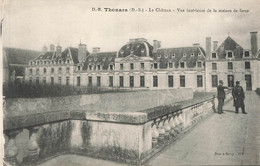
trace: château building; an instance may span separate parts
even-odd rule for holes
[[[145,38],[131,39],[117,51],[113,52],[101,52],[99,47],[94,47],[91,53],[87,50],[87,45],[79,43],[78,48],[69,47],[62,51],[61,46],[57,46],[55,51],[55,45],[50,45],[50,49],[48,52],[46,46],[44,46],[41,54],[36,58],[30,61],[25,73],[25,81],[37,84],[52,84],[67,85],[79,87],[91,86],[104,87],[108,88],[113,87],[141,89],[160,89],[183,88],[191,88],[195,91],[215,91],[219,79],[223,80],[225,85],[232,87],[237,80],[245,84],[247,90],[253,90],[260,86],[260,77],[259,52],[257,46],[257,32],[251,32],[251,50],[243,48],[233,40],[230,36],[218,47],[216,41],[213,41],[213,51],[211,48],[211,37],[206,38],[206,51],[198,44],[194,44],[190,47],[168,48],[161,48],[161,42],[155,39],[152,46]]]

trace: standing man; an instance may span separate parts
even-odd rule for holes
[[[217,91],[218,105],[218,114],[222,114],[223,112],[223,108],[224,102],[226,95],[224,89],[228,89],[228,87],[223,86],[223,81],[221,80],[220,79],[219,84],[217,87]]]
[[[238,81],[236,81],[236,85],[232,90],[232,95],[233,97],[235,110],[238,115],[239,106],[240,107],[242,108],[242,113],[244,114],[248,114],[245,111],[244,99],[245,99],[244,91],[242,87],[241,85],[240,87],[240,82]]]

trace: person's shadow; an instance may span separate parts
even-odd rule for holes
[[[235,113],[235,110],[223,110],[223,112],[226,112]]]

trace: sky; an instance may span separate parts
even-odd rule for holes
[[[145,38],[152,44],[153,40],[161,40],[163,48],[190,46],[195,43],[200,43],[201,46],[205,48],[205,37],[211,37],[213,41],[218,41],[220,45],[229,34],[235,40],[245,49],[250,49],[250,32],[257,31],[260,33],[260,0],[234,0],[230,1],[224,0],[198,0],[194,1],[186,0],[177,0],[172,2],[159,0],[154,1],[142,0],[143,1],[135,0],[130,1],[124,0],[41,0],[5,0],[5,10],[3,30],[4,46],[36,50],[41,50],[45,44],[48,48],[50,44],[61,45],[64,49],[69,46],[77,47],[80,42],[87,44],[87,48],[90,52],[93,47],[100,47],[102,51],[117,51],[132,38]],[[105,12],[104,7],[121,9],[142,8],[148,11],[142,12]],[[186,12],[186,9],[202,9],[207,10],[220,9],[233,10],[237,8],[238,12],[227,13],[219,12]],[[149,8],[153,9],[158,8],[174,10],[176,12],[149,12]],[[91,8],[101,8],[102,12],[93,12]],[[185,9],[185,12],[177,12],[177,8]],[[240,9],[249,10],[249,12],[240,12]]]

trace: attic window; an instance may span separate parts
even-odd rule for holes
[[[52,60],[52,64],[54,64],[54,60]]]
[[[186,57],[186,54],[184,52],[183,57]]]
[[[89,66],[89,70],[92,70],[92,66],[90,64]]]
[[[113,70],[113,65],[110,65],[110,70]]]
[[[228,56],[226,57],[231,58],[232,58],[233,54],[230,50],[227,54]]]
[[[81,67],[79,66],[78,66],[78,70],[79,72]]]
[[[185,67],[185,63],[184,62],[180,62],[180,68],[184,68]]]
[[[46,61],[44,61],[45,66],[46,65]]]
[[[93,58],[89,58],[89,61],[93,60],[91,59]]]
[[[168,55],[166,53],[165,58],[168,58]]]
[[[112,57],[109,57],[109,61],[113,60],[112,59]]]
[[[175,54],[174,55],[173,53],[172,58],[175,58]]]
[[[212,58],[216,58],[216,53],[212,53]]]
[[[97,67],[99,71],[101,68],[101,66],[99,65]]]
[[[169,68],[173,68],[173,63],[171,61],[169,64]]]
[[[249,51],[245,51],[245,57],[249,57]]]
[[[94,61],[97,61],[97,58],[94,58]]]
[[[30,62],[31,65],[33,65],[33,62]]]
[[[104,61],[107,59],[105,58],[101,59]]]
[[[158,68],[158,64],[156,63],[154,63],[154,69],[157,69]]]
[[[200,68],[202,67],[202,63],[201,62],[197,62],[197,67]]]
[[[59,60],[60,65],[61,64],[61,60]]]
[[[70,63],[70,60],[67,60],[67,63]]]
[[[37,61],[37,65],[39,65],[39,61]]]
[[[161,55],[158,55],[157,58],[161,58]]]
[[[191,56],[192,57],[195,55],[192,53]]]

